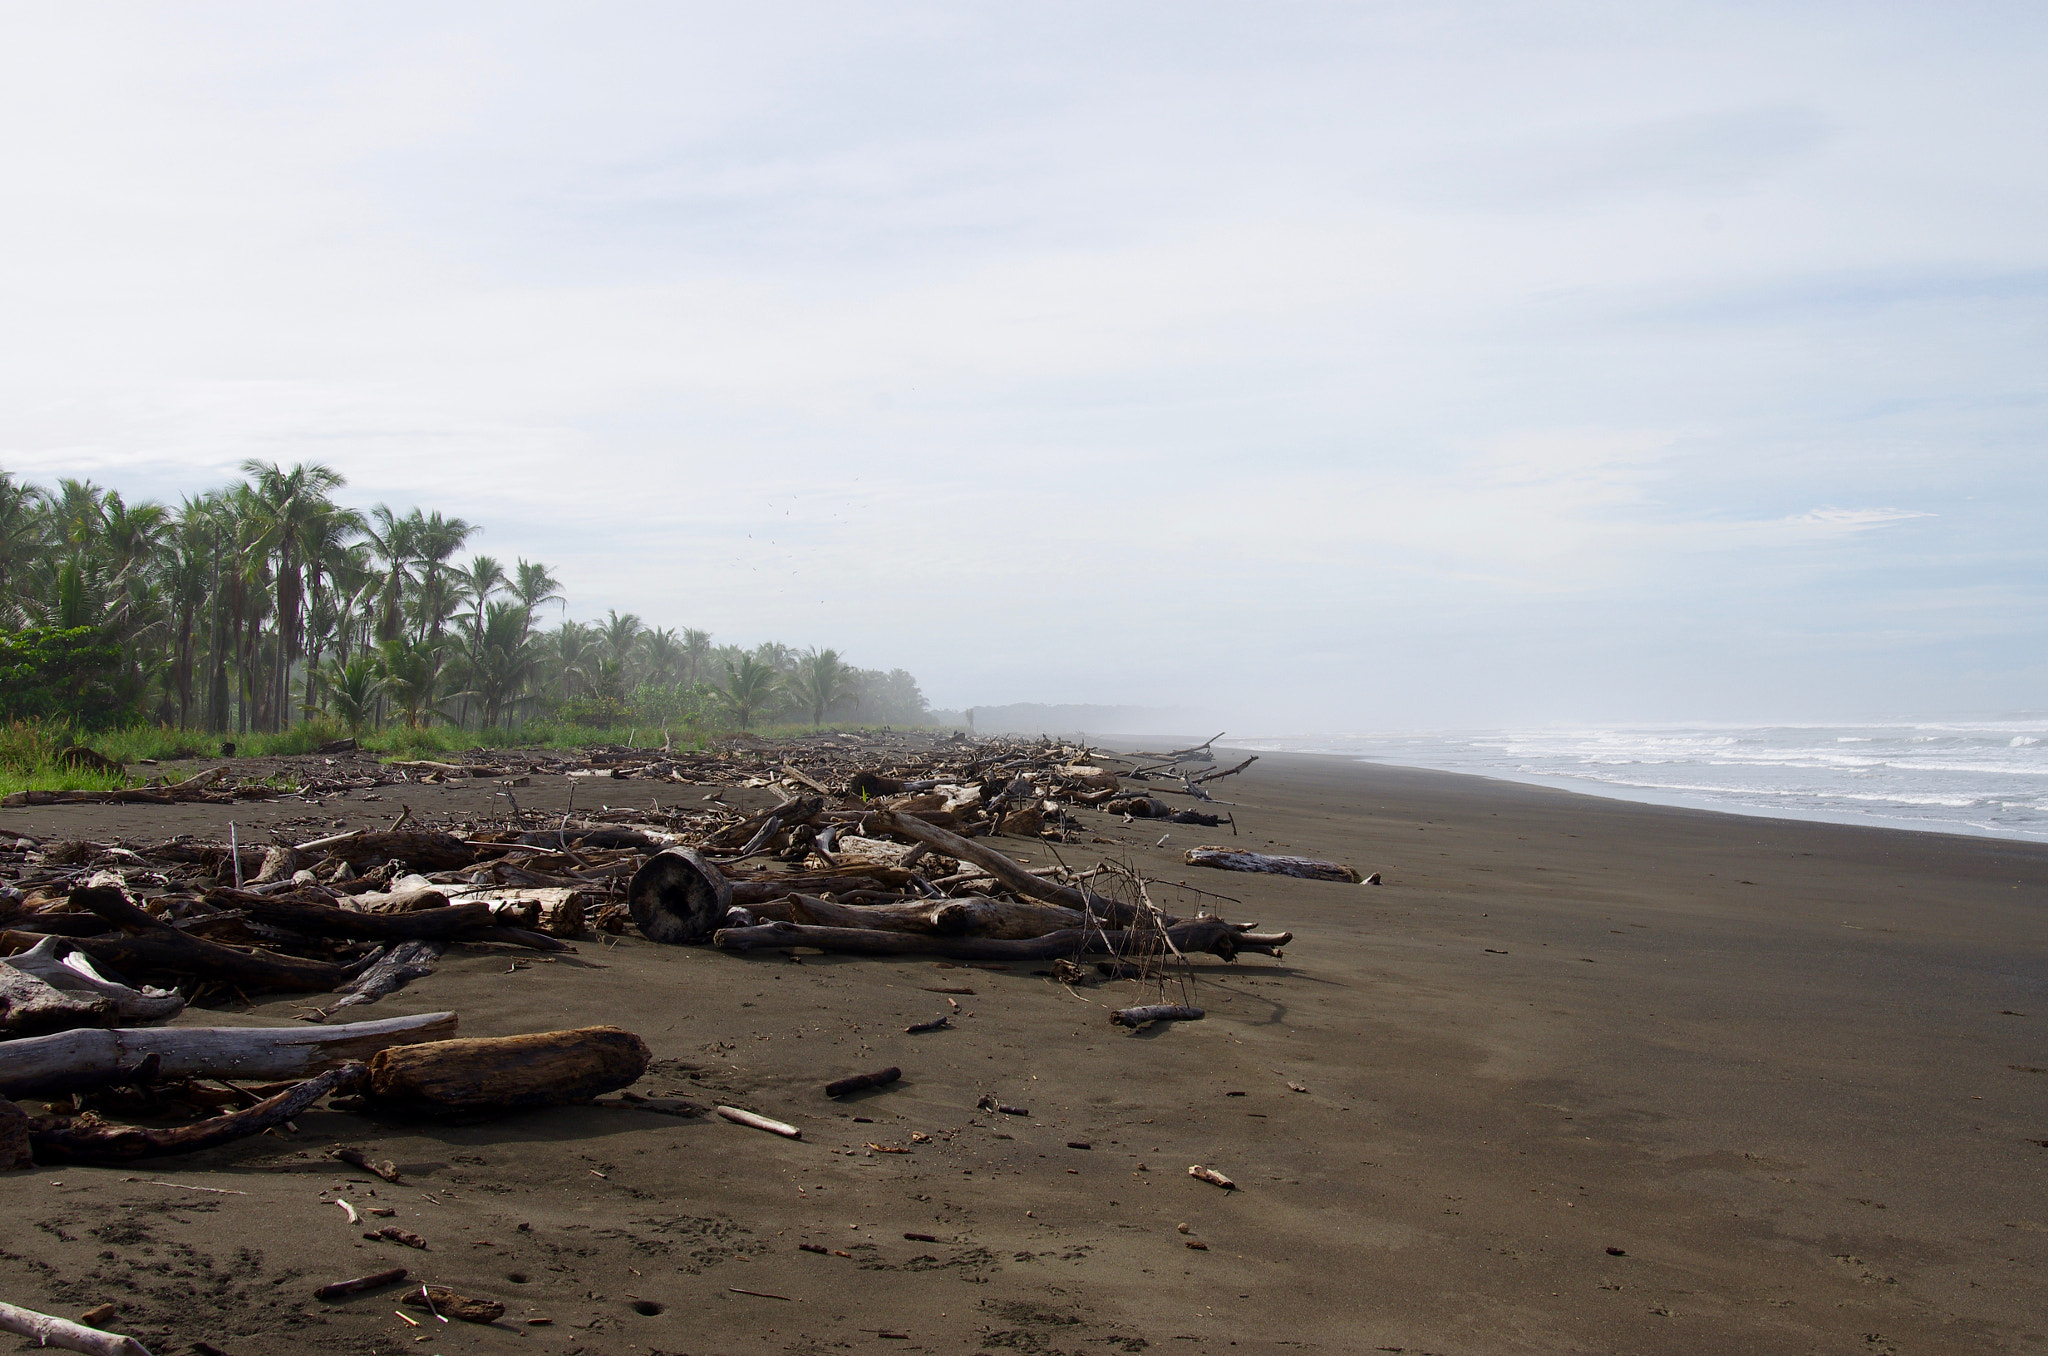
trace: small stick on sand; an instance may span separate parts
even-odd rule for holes
[[[737,1124],[769,1132],[786,1138],[801,1139],[802,1132],[798,1127],[737,1108],[721,1105],[714,1108],[715,1112],[724,1119]]]
[[[951,1025],[951,1018],[950,1014],[931,1021],[912,1025],[904,1029],[906,1034],[920,1034],[947,1028]]]
[[[850,1093],[884,1086],[896,1082],[901,1076],[900,1068],[893,1066],[876,1072],[852,1075],[835,1081],[826,1085],[825,1092],[828,1097],[839,1097]]]
[[[1161,1004],[1134,1007],[1112,1012],[1110,1018],[1113,1023],[1136,1029],[1156,1021],[1202,1020],[1206,1014],[1203,1008],[1193,1006]]]
[[[1226,1190],[1237,1190],[1237,1184],[1219,1171],[1199,1165],[1191,1165],[1188,1169],[1188,1176],[1211,1183]]]

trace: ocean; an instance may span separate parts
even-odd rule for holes
[[[1247,749],[1337,754],[1374,762],[1475,774],[1651,803],[1788,818],[2048,841],[2048,720],[2018,719],[2005,721],[1816,725],[1644,725],[1292,737],[1227,737],[1222,743]]]

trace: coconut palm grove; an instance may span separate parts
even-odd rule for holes
[[[271,735],[297,730],[473,732],[483,742],[546,726],[586,731],[634,726],[658,739],[749,729],[762,722],[919,724],[932,717],[910,673],[856,668],[830,649],[717,644],[706,630],[654,626],[615,610],[595,621],[571,620],[561,584],[544,562],[464,553],[479,525],[435,511],[351,508],[335,499],[345,480],[328,466],[249,461],[240,481],[169,504],[127,501],[118,491],[73,478],[46,489],[0,470],[0,711],[8,720],[88,730],[144,725],[166,730]]]

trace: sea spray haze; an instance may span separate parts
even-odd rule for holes
[[[1486,775],[1598,794],[1741,813],[2048,841],[2048,719],[1834,725],[1619,725],[1229,740],[1248,748],[1343,754],[1380,762]]]

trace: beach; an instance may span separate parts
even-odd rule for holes
[[[794,1142],[718,1120],[584,1106],[453,1123],[309,1112],[291,1133],[126,1168],[41,1167],[0,1179],[0,1300],[71,1316],[107,1300],[151,1351],[508,1351],[717,1353],[1082,1352],[2027,1352],[2048,1347],[2048,845],[1680,810],[1325,756],[1271,754],[1213,791],[1232,805],[1240,835],[1077,812],[1092,839],[1057,847],[1068,865],[1127,859],[1169,912],[1210,908],[1295,935],[1282,958],[1194,959],[1193,998],[1207,1018],[1125,1033],[1107,1015],[1159,989],[1124,980],[1067,985],[1034,969],[660,946],[637,937],[584,940],[559,957],[465,948],[363,1017],[453,1010],[469,1036],[610,1023],[639,1033],[657,1061],[635,1092],[741,1106],[800,1126]],[[389,822],[397,796],[375,804],[43,807],[0,812],[0,829],[107,841],[271,825]],[[492,1326],[399,1318],[396,1289],[322,1304],[313,1287],[389,1267],[507,1307]],[[1338,859],[1382,879],[1357,885],[1193,869],[1180,853],[1202,842]],[[449,784],[404,793],[419,817],[503,813],[488,788]],[[187,1010],[178,1024],[285,1025],[309,1002],[280,993],[229,1011]],[[334,1199],[387,1208],[428,1250],[363,1239]],[[891,1064],[904,1074],[893,1087],[831,1102],[824,1082]],[[396,1186],[323,1158],[339,1142],[398,1163]],[[518,795],[530,811],[563,812],[569,781],[536,776]],[[995,839],[1033,867],[1054,864],[1052,845]],[[1235,1191],[1190,1178],[1190,1164],[1227,1173]],[[913,1036],[903,1028],[951,1013],[951,1028]],[[985,1093],[1029,1115],[979,1109]]]

